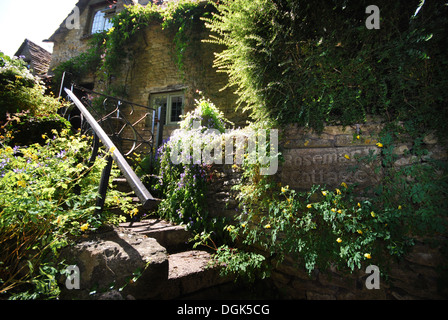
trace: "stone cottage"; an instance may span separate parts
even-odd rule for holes
[[[181,116],[194,108],[195,99],[199,98],[198,91],[200,91],[224,112],[225,116],[237,126],[245,124],[245,118],[242,114],[235,111],[236,96],[231,89],[221,90],[228,82],[226,73],[218,73],[213,67],[214,53],[217,49],[216,45],[200,41],[209,37],[206,28],[200,28],[200,32],[194,34],[194,53],[185,56],[184,68],[181,72],[173,56],[173,34],[162,29],[160,23],[153,23],[140,32],[132,45],[134,54],[123,61],[123,74],[114,79],[115,84],[125,88],[127,100],[137,104],[148,106],[155,109],[162,107],[162,114],[160,123],[163,127],[163,139],[166,139],[177,126]],[[65,20],[47,41],[55,44],[50,69],[52,70],[61,63],[87,50],[90,38],[95,33],[110,29],[112,25],[110,19],[121,11],[125,10],[125,6],[140,5],[146,6],[151,1],[145,0],[121,0],[115,1],[93,0],[80,0],[75,8],[79,13],[79,25],[69,29]],[[93,73],[77,84],[86,88],[98,91],[98,80]],[[155,5],[166,6],[168,1],[152,1]],[[200,1],[201,5],[207,6],[207,1]],[[143,121],[141,130],[145,130]],[[74,15],[74,10],[68,17]],[[161,143],[162,136],[158,142]]]

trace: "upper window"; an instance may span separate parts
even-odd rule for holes
[[[109,30],[113,25],[111,19],[115,13],[116,7],[114,6],[106,6],[108,7],[98,9],[94,11],[92,22],[91,33],[93,34],[107,30]]]

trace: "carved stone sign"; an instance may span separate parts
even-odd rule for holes
[[[363,187],[374,184],[378,177],[373,172],[372,168],[364,164],[358,163],[357,158],[378,153],[378,148],[371,146],[358,146],[354,147],[309,148],[287,149],[283,151],[284,161],[280,174],[282,185],[288,185],[292,188],[300,190],[308,189],[314,185],[326,185],[329,187],[337,187],[343,182],[349,184],[356,183],[361,187]]]

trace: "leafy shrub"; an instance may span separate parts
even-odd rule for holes
[[[326,122],[345,125],[364,122],[368,114],[382,115],[387,121],[398,119],[415,121],[421,130],[437,129],[446,136],[447,96],[445,88],[447,84],[447,47],[448,7],[441,1],[376,1],[381,16],[380,30],[368,30],[365,25],[367,17],[366,8],[370,3],[362,1],[317,1],[313,2],[290,0],[279,1],[265,0],[246,1],[242,0],[227,0],[216,2],[217,13],[210,19],[206,19],[207,27],[214,33],[209,41],[224,45],[223,51],[216,54],[215,66],[229,75],[230,80],[228,86],[236,87],[240,104],[252,113],[255,120],[262,121],[268,120],[279,125],[294,123],[320,130]]]
[[[59,133],[54,129],[51,137],[46,137],[44,146],[36,144],[25,147],[11,147],[3,143],[0,152],[0,243],[2,248],[0,261],[0,292],[10,298],[56,298],[59,292],[56,280],[64,262],[57,259],[60,249],[69,244],[83,233],[97,230],[103,225],[117,223],[123,219],[106,211],[100,214],[96,210],[96,202],[102,169],[106,163],[105,156],[98,157],[93,164],[87,164],[91,151],[91,139],[77,135],[69,137],[68,130],[63,130]],[[107,193],[106,208],[120,207],[127,212],[131,212],[130,199],[114,189]],[[118,169],[114,168],[112,176],[118,176]]]
[[[39,79],[34,77],[27,68],[25,62],[20,59],[10,57],[0,52],[0,121],[6,120],[6,113],[15,113],[24,111],[28,111],[32,115],[45,115],[53,113],[61,107],[61,103],[55,98],[44,94],[46,89]]]
[[[48,137],[53,136],[52,130],[59,132],[65,129],[70,129],[70,123],[59,115],[55,114],[43,116],[37,116],[33,117],[27,114],[24,115],[16,116],[5,126],[6,132],[14,133],[12,134],[8,142],[9,145],[20,146],[25,146],[37,143],[41,144],[45,144],[46,140],[44,137]]]

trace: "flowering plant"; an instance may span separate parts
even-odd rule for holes
[[[160,159],[159,180],[156,188],[164,194],[164,199],[159,206],[158,214],[162,217],[176,223],[184,224],[190,229],[202,229],[209,221],[206,205],[207,185],[213,175],[212,170],[212,166],[205,164],[200,161],[193,161],[193,147],[198,145],[200,149],[207,144],[209,136],[203,134],[204,130],[211,129],[216,129],[223,133],[225,121],[222,114],[218,110],[211,102],[205,99],[196,101],[197,105],[196,109],[188,113],[181,122],[180,127],[185,130],[176,131],[165,144],[160,147],[158,151],[158,156]],[[180,146],[189,146],[182,148],[182,152],[179,157],[185,160],[181,162],[173,162],[172,151]],[[197,125],[193,127],[195,121]]]
[[[98,157],[93,164],[87,163],[91,152],[91,143],[87,137],[78,135],[72,136],[67,129],[59,133],[53,129],[51,137],[44,136],[45,145],[36,144],[23,147],[11,147],[1,140],[0,157],[0,244],[2,249],[0,255],[0,293],[9,295],[18,293],[20,298],[42,298],[56,297],[59,292],[56,280],[58,261],[57,257],[60,249],[69,244],[72,240],[86,232],[94,231],[106,224],[114,224],[125,219],[106,211],[98,213],[95,206],[102,169],[106,163],[105,157]],[[131,210],[130,199],[118,191],[112,190],[107,194],[106,209],[118,206],[127,212]],[[118,169],[114,168],[111,176],[118,176]]]

